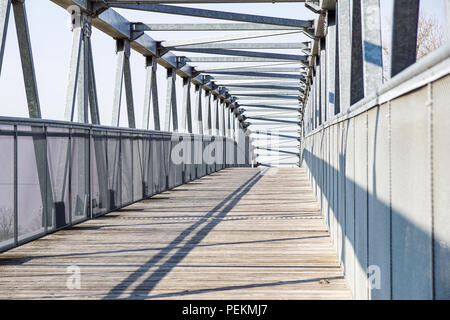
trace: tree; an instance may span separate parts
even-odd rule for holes
[[[417,38],[417,61],[444,45],[446,40],[446,34],[442,25],[436,17],[423,12],[421,12],[419,16],[419,20]],[[383,30],[383,39],[384,39],[382,48],[383,52],[384,77],[384,81],[389,80],[390,76],[390,42],[389,44],[390,34],[389,32],[392,28],[392,20],[386,19]]]
[[[418,31],[417,38],[417,61],[432,52],[444,45],[446,37],[444,29],[440,22],[433,16],[421,12],[419,19]]]

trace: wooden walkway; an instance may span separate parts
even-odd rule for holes
[[[270,169],[262,172],[258,169],[240,168],[224,170],[107,215],[58,232],[4,253],[0,255],[0,298],[43,299],[274,299],[351,299],[326,226],[303,169]],[[80,273],[80,289],[68,289],[67,282],[72,280],[69,266],[78,266]]]

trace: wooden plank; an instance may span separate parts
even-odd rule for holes
[[[223,170],[107,215],[58,232],[4,253],[0,255],[0,299],[114,299],[118,298],[147,299],[351,299],[350,295],[326,226],[303,169],[277,169],[263,170],[246,168]],[[67,267],[76,265],[81,269],[80,289],[67,289]]]

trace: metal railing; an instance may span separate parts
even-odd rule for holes
[[[450,47],[446,46],[430,55],[409,68],[382,87],[377,94],[360,102],[338,117],[320,126],[305,136],[303,143],[303,164],[308,170],[312,186],[330,230],[347,281],[356,299],[450,299],[450,272],[448,266],[450,259],[449,189],[450,173],[447,166],[450,155],[448,146],[450,141],[448,97],[450,85]]]
[[[2,172],[0,179],[0,251],[9,249],[52,232],[107,213],[196,179],[228,167],[246,166],[250,164],[249,138],[243,134],[238,140],[243,139],[241,144],[230,138],[127,129],[43,120],[0,118],[0,164]]]

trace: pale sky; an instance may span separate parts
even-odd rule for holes
[[[44,118],[62,120],[64,115],[66,89],[72,36],[68,23],[68,12],[48,0],[26,1],[42,113]],[[0,83],[1,116],[28,117],[21,67],[12,15],[11,16]],[[110,125],[111,119],[112,92],[114,85],[115,57],[115,45],[112,39],[94,29],[92,40],[101,120],[102,124]],[[302,19],[310,19],[314,15],[300,3],[265,3],[263,4],[236,4],[192,5],[196,7],[263,15]],[[133,91],[137,126],[141,127],[144,96],[145,75],[144,60],[140,54],[133,52],[131,63],[133,78]],[[123,10],[117,10],[131,21],[140,21],[149,23],[220,22],[214,20]],[[164,40],[181,39],[187,37],[197,38],[213,35],[205,32],[153,32],[148,34],[156,40]],[[422,10],[436,17],[444,23],[443,8],[443,0],[422,0]],[[290,42],[307,40],[303,35],[293,35],[246,40],[256,42]],[[160,113],[163,114],[166,93],[165,72],[161,66],[159,71]],[[388,20],[392,0],[381,0],[383,21]],[[126,125],[126,113],[125,100],[122,104],[121,125]],[[179,109],[182,101],[181,79],[177,80]],[[284,50],[283,53],[300,54],[295,51]]]

